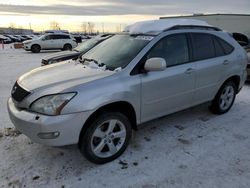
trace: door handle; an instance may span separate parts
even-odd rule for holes
[[[228,60],[224,60],[223,65],[228,65],[229,63],[229,61]]]
[[[188,68],[185,72],[185,74],[190,74],[196,70],[192,68]]]

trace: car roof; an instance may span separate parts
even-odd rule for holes
[[[59,35],[70,36],[70,34],[62,33],[46,33],[43,35]]]
[[[146,34],[157,35],[163,32],[168,30],[179,29],[195,29],[193,28],[200,29],[210,29],[219,31],[221,30],[208,24],[207,22],[199,20],[193,19],[163,19],[161,20],[154,20],[138,22],[128,26],[125,28],[124,32],[126,32],[130,34]]]

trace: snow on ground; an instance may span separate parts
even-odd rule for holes
[[[9,119],[6,108],[6,102],[12,86],[17,78],[23,73],[40,65],[40,59],[50,52],[34,54],[20,50],[9,49],[5,50],[0,50],[0,120],[0,187],[65,187],[141,187],[145,188],[158,187],[172,187],[176,188],[199,187],[250,188],[250,118],[249,114],[250,108],[250,86],[246,85],[236,99],[235,105],[228,113],[220,116],[212,115],[207,109],[207,105],[203,105],[149,122],[141,129],[134,133],[130,146],[120,158],[110,163],[103,165],[95,165],[87,161],[79,152],[76,146],[71,146],[60,148],[55,148],[33,143],[24,135],[11,132],[8,128],[13,127]]]

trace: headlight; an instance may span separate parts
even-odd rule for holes
[[[30,109],[31,111],[36,112],[43,114],[50,115],[59,115],[64,107],[76,94],[77,93],[66,93],[62,94],[57,94],[45,96],[38,99],[31,104]]]

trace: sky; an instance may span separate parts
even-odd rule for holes
[[[50,28],[50,22],[57,21],[62,29],[66,29],[72,31],[82,31],[81,27],[82,23],[93,22],[95,25],[95,29],[102,32],[103,28],[107,32],[113,32],[127,25],[137,21],[157,19],[162,16],[190,15],[196,13],[219,13],[250,14],[250,0],[174,0],[176,1],[170,0],[0,0],[0,27],[8,27],[11,25],[24,28],[31,28],[37,31],[43,31]]]

